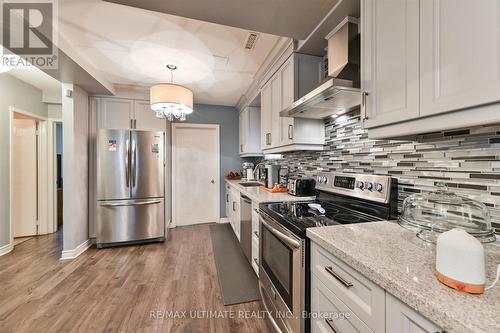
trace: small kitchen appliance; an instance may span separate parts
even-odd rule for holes
[[[316,178],[316,189],[318,193],[316,200],[298,202],[264,203],[259,205],[260,224],[259,231],[259,287],[263,306],[269,313],[268,318],[276,332],[289,333],[310,332],[310,319],[302,314],[310,312],[310,242],[306,235],[307,228],[313,227],[381,221],[395,218],[397,211],[397,182],[388,176],[340,173],[320,173]]]
[[[436,269],[437,279],[444,284],[452,288],[469,293],[476,294],[480,294],[484,292],[485,288],[485,258],[483,245],[477,239],[462,229],[456,228],[438,235],[436,249]]]
[[[273,188],[275,184],[279,184],[280,180],[280,172],[281,166],[277,164],[267,164],[261,169],[260,176],[260,180],[264,185],[266,188],[271,189]]]
[[[314,196],[316,191],[315,190],[316,182],[314,178],[302,178],[290,178],[288,182],[288,193],[295,196]]]
[[[254,164],[250,162],[245,162],[242,164],[243,172],[243,177],[244,177],[246,181],[253,181],[255,180],[254,175]]]

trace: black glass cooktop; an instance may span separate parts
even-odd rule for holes
[[[260,209],[282,224],[294,233],[305,238],[306,229],[310,227],[316,227],[345,224],[361,223],[379,221],[384,219],[378,210],[368,211],[374,215],[355,210],[356,206],[342,204],[330,201],[325,201],[318,200],[307,202],[289,202],[261,204]],[[324,213],[310,206],[309,204],[319,204],[325,210]]]

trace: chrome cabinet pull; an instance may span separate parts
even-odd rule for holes
[[[293,140],[293,125],[290,124],[288,127],[288,139]]]
[[[240,152],[243,152],[243,144],[240,144]]]
[[[132,176],[131,174],[132,182],[132,187],[135,187],[136,183],[136,144],[135,140],[132,140],[131,155],[132,153],[131,162],[131,170]]]
[[[128,138],[126,141],[126,153],[125,166],[125,170],[126,186],[129,187],[130,187],[130,180],[129,161],[130,157],[129,154],[130,146],[130,142]]]
[[[327,272],[340,282],[347,288],[353,287],[353,283],[349,282],[336,273],[331,266],[328,266],[324,268]]]
[[[235,206],[236,202],[234,200],[232,204],[233,210],[234,211],[236,211]]]
[[[340,333],[340,332],[335,326],[332,319],[325,319],[325,321],[330,328],[334,333]]]
[[[367,114],[366,101],[366,97],[370,94],[367,92],[363,92],[362,94],[361,111],[362,116],[362,120],[367,120],[369,119]]]

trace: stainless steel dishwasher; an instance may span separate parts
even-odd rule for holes
[[[246,257],[250,264],[251,264],[252,259],[252,202],[248,197],[241,195],[240,200],[240,240],[241,246]]]

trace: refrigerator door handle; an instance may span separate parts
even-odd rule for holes
[[[125,166],[125,170],[126,186],[129,187],[130,180],[129,165],[129,155],[130,145],[130,141],[128,138],[126,141],[126,149]]]
[[[114,207],[119,206],[129,206],[148,205],[157,204],[161,203],[161,200],[149,200],[151,201],[147,201],[127,202],[103,202],[99,205],[102,206]]]
[[[136,141],[134,140],[132,140],[131,157],[131,173],[132,183],[132,187],[135,187],[136,183]]]

